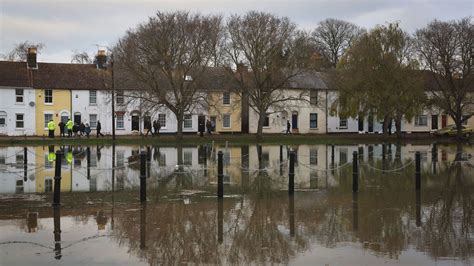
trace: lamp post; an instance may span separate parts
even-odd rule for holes
[[[115,140],[115,97],[114,72],[114,61],[113,54],[111,54],[111,79],[112,99],[112,138],[114,142]]]

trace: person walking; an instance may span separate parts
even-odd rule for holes
[[[91,131],[91,129],[88,123],[87,124],[86,122],[84,131],[85,133],[87,138],[89,138]]]
[[[150,120],[146,120],[148,121],[145,121],[144,126],[145,132],[146,130],[145,136],[147,137],[150,132],[153,137],[153,133],[151,129],[151,124]]]
[[[99,120],[97,122],[96,130],[97,134],[97,138],[99,138],[99,136],[103,136],[101,137],[105,136],[101,133],[101,124]]]
[[[206,126],[207,132],[210,136],[211,135],[212,127],[211,121],[209,120],[206,121]]]
[[[199,123],[198,128],[199,133],[201,137],[203,137],[205,130],[205,125],[204,121],[201,120]]]
[[[67,124],[66,122],[66,127],[68,131],[68,137],[70,138],[72,137],[73,129],[73,123],[71,119],[68,119]]]
[[[61,120],[59,124],[58,124],[60,131],[60,137],[64,137],[65,135],[65,123],[62,121]]]
[[[291,134],[290,127],[291,129],[291,125],[288,119],[287,122],[287,129],[285,134]]]
[[[79,130],[80,136],[83,136],[85,132],[85,126],[83,122],[81,122],[81,124],[79,126]]]
[[[54,133],[56,125],[52,119],[48,122],[48,124],[47,125],[49,133],[49,138],[54,138]]]
[[[154,135],[157,135],[158,127],[157,120],[154,120],[153,123],[153,127]]]

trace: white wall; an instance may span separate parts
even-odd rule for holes
[[[0,135],[18,136],[23,135],[35,135],[35,90],[30,88],[17,88],[24,90],[24,96],[23,103],[16,103],[16,98],[15,91],[16,87],[0,87],[0,114],[3,110],[7,114],[5,126],[0,126]],[[16,113],[20,113],[24,114],[24,128],[20,129],[16,129]],[[31,101],[33,103],[31,107],[30,105]]]

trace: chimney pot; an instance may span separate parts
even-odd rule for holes
[[[37,48],[35,47],[30,47],[28,48],[27,59],[27,67],[30,68],[36,69],[38,68],[37,61]]]
[[[98,50],[97,57],[96,55],[97,68],[101,69],[105,69],[106,68],[106,64],[107,60],[106,51],[104,50]]]

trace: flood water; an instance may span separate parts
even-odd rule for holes
[[[406,144],[336,145],[254,146],[210,145],[170,147],[138,146],[64,146],[0,147],[0,265],[107,265],[234,264],[349,265],[474,265],[474,225],[472,221],[474,197],[474,147],[467,145],[416,145]],[[58,150],[63,152],[61,160],[60,207],[52,207],[56,156]],[[140,151],[147,152],[146,164],[147,202],[140,205]],[[217,199],[217,153],[224,152],[224,200]],[[293,197],[288,194],[289,149],[295,150],[295,191]],[[353,151],[359,152],[359,193],[352,193]],[[421,151],[421,190],[415,190],[415,151]]]

